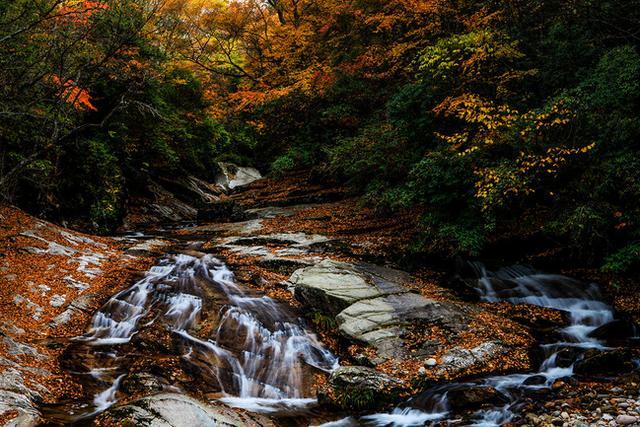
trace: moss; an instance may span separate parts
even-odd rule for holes
[[[363,389],[355,387],[336,388],[335,393],[336,402],[342,409],[354,410],[358,411],[372,409],[379,406],[379,398],[373,390]]]

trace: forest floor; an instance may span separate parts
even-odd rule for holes
[[[67,339],[82,334],[90,318],[106,298],[130,283],[133,277],[146,269],[153,262],[153,258],[134,256],[124,250],[122,242],[111,238],[91,236],[64,228],[35,218],[18,209],[8,206],[0,206],[0,338],[0,375],[11,380],[0,382],[0,425],[15,417],[29,418],[35,408],[29,408],[29,402],[23,402],[24,415],[13,410],[3,411],[12,395],[27,395],[38,401],[54,402],[62,395],[81,395],[82,391],[60,364]]]

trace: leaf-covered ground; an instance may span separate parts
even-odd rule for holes
[[[39,393],[45,401],[54,402],[62,396],[73,396],[82,393],[70,376],[61,369],[60,358],[68,338],[81,334],[92,314],[107,297],[119,290],[132,279],[134,273],[146,269],[150,260],[131,256],[121,249],[121,243],[109,238],[90,236],[63,228],[37,219],[13,207],[0,206],[0,334],[0,374],[9,369],[17,370],[24,381],[26,387]],[[17,416],[17,412],[10,411],[0,415],[0,423]]]

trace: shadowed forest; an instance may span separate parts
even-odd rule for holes
[[[136,192],[150,176],[189,173],[210,180],[220,159],[253,166],[275,175],[301,168],[312,168],[318,180],[349,185],[367,203],[387,214],[408,207],[420,207],[423,236],[415,249],[479,254],[495,234],[541,234],[565,243],[568,255],[608,271],[623,272],[637,268],[640,168],[638,163],[640,59],[638,52],[640,9],[634,1],[372,1],[288,0],[258,1],[15,1],[1,3],[0,187],[4,198],[46,218],[86,223],[103,232],[118,228],[128,195]]]

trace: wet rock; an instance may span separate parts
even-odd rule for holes
[[[633,371],[636,365],[633,363],[634,357],[632,352],[626,349],[617,349],[606,351],[592,349],[585,353],[583,359],[576,362],[574,370],[576,374],[588,376],[591,375],[606,375],[626,373]]]
[[[419,295],[411,293],[403,293],[358,301],[348,307],[338,314],[336,318],[341,334],[353,340],[365,343],[376,348],[381,357],[402,357],[406,351],[402,345],[402,339],[403,325],[410,321],[417,320],[425,320],[431,324],[444,326],[456,330],[462,321],[462,316],[452,305],[429,300]]]
[[[588,336],[594,338],[608,342],[617,342],[640,336],[640,329],[633,321],[618,319],[603,325],[592,331]]]
[[[141,425],[157,427],[192,426],[231,426],[238,427],[248,425],[257,425],[268,426],[273,425],[267,418],[257,415],[253,415],[218,404],[206,404],[181,394],[166,393],[148,397],[135,401],[129,404],[112,408],[100,417],[98,423],[105,421],[114,422],[118,425],[127,426],[137,426]]]
[[[556,363],[559,367],[563,368],[567,368],[571,366],[581,354],[580,349],[572,347],[568,347],[560,350],[557,354],[556,359]]]
[[[164,391],[165,385],[158,377],[148,373],[142,372],[128,375],[127,376],[122,383],[121,387],[128,395],[143,394],[152,394]]]
[[[525,385],[541,385],[545,384],[547,379],[545,376],[541,375],[535,375],[526,379],[523,383]]]
[[[295,288],[295,297],[305,306],[316,309],[322,312],[336,315],[357,301],[374,298],[390,293],[403,292],[402,288],[396,286],[388,289],[380,289],[370,283],[357,271],[353,265],[329,260],[325,260],[316,265],[294,272],[289,280]]]
[[[490,404],[494,406],[498,406],[507,402],[507,399],[499,392],[495,388],[487,386],[475,386],[470,386],[449,390],[447,394],[449,405],[455,410],[476,409],[486,404]]]
[[[333,393],[333,403],[344,409],[360,410],[381,408],[393,402],[397,399],[399,393],[406,388],[406,384],[399,380],[388,376],[382,373],[370,368],[358,366],[343,366],[335,370],[331,375],[329,380]]]
[[[241,167],[231,163],[226,163],[220,162],[218,165],[220,169],[220,173],[216,178],[216,183],[221,187],[227,191],[235,189],[242,186],[247,185],[262,178],[262,176],[257,169],[248,167]]]

